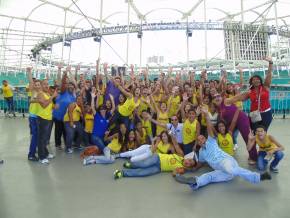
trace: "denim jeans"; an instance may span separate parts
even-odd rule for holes
[[[61,138],[63,135],[64,143],[66,139],[66,134],[64,126],[64,122],[56,119],[52,120],[54,121],[55,129],[54,136],[55,134],[55,146],[57,147],[61,146]]]
[[[158,155],[156,154],[155,154],[144,160],[131,163],[131,169],[124,169],[123,172],[123,176],[126,177],[143,177],[153,175],[161,172],[160,165],[160,159]]]
[[[127,152],[120,153],[120,157],[125,158],[130,158],[131,163],[132,162],[136,162],[144,160],[152,156],[151,145],[145,144],[138,148],[131,151],[127,151]]]
[[[194,188],[195,189],[209,184],[212,183],[224,182],[232,180],[235,176],[238,176],[251,183],[256,184],[260,182],[260,174],[255,172],[250,171],[246,169],[240,167],[234,158],[226,158],[214,166],[212,166],[214,170],[214,171],[207,173],[204,174],[195,178],[197,183]]]
[[[7,104],[7,109],[8,113],[12,113],[15,114],[14,107],[13,97],[6,97],[8,98],[4,98]]]
[[[91,133],[89,133],[85,131],[83,131],[83,142],[85,147],[88,147],[86,146],[92,145],[91,138]]]
[[[193,151],[193,147],[195,142],[194,142],[187,144],[183,144],[183,149],[184,155],[188,154]]]
[[[111,152],[109,148],[107,147],[106,146],[103,150],[104,155],[96,156],[90,156],[86,158],[86,159],[88,163],[101,164],[109,164],[114,163],[115,159],[111,154]]]
[[[91,135],[91,140],[92,144],[97,146],[102,152],[106,146],[106,144],[103,139],[97,136]]]
[[[46,158],[48,154],[47,145],[48,138],[49,136],[50,126],[52,121],[50,120],[46,120],[39,117],[37,119],[37,128],[38,132],[37,136],[37,140],[38,156],[40,160],[42,160]]]
[[[114,124],[117,126],[114,128],[118,128],[121,123],[124,123],[128,130],[130,129],[130,121],[129,117],[122,116],[118,111],[116,111],[112,118],[111,118],[109,126],[113,125]]]
[[[273,118],[271,109],[270,111],[264,112],[261,113],[261,116],[262,120],[256,123],[251,123],[251,128],[255,131],[258,125],[262,125],[266,128],[266,132],[267,131],[271,123]]]
[[[265,159],[267,152],[263,151],[259,151],[258,153],[258,157],[257,166],[258,170],[263,171],[265,171],[267,167],[268,163],[268,160]],[[283,158],[284,157],[284,153],[281,151],[277,151],[273,153],[274,159],[271,163],[270,166],[270,168],[276,168],[279,163]]]
[[[75,140],[75,144],[78,148],[79,147],[82,139],[82,132],[83,134],[82,125],[81,126],[80,122],[74,122],[75,128],[70,126],[70,123],[68,122],[64,122],[65,129],[66,133],[66,149],[72,148],[72,144],[74,139],[75,134],[77,134],[77,139]]]
[[[32,117],[31,115],[29,118],[29,122],[30,132],[31,140],[29,150],[28,156],[31,157],[35,156],[36,152],[37,144],[37,136],[38,132],[37,127],[37,117]]]

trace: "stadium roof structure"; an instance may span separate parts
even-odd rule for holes
[[[142,39],[142,31],[138,30],[154,24],[161,26],[165,24],[171,29],[173,25],[186,23],[197,24],[214,24],[219,25],[224,22],[239,22],[243,27],[247,24],[269,26],[274,35],[278,35],[275,43],[279,45],[275,48],[280,50],[281,37],[288,37],[288,51],[289,47],[290,15],[290,0],[218,0],[135,0],[24,0],[0,0],[0,66],[22,68],[36,62],[50,67],[60,61],[76,65],[76,60],[64,54],[66,45],[70,47],[70,41],[78,38],[94,37],[96,42],[103,38],[105,43],[105,35],[120,34],[127,35],[127,43],[129,43],[130,32],[137,32]],[[112,52],[128,65],[129,45],[126,49],[125,55],[119,55],[114,47],[107,43],[111,48]],[[204,41],[208,40],[206,31],[210,30],[211,25],[203,25],[204,35]],[[62,46],[56,52],[51,46],[58,43]],[[100,43],[96,58],[102,57]],[[215,57],[204,57],[205,61],[215,59]],[[93,63],[82,63],[86,65],[93,65]],[[140,49],[140,57],[142,52]]]

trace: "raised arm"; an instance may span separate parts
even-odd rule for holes
[[[157,120],[153,119],[151,115],[148,114],[148,117],[151,122],[159,126],[167,129],[167,125],[163,123],[158,122]]]
[[[243,101],[249,98],[249,92],[248,91],[244,92],[234,96],[235,97],[229,98],[224,99],[224,104],[226,105],[230,105],[236,103],[238,101]]]
[[[202,107],[201,110],[204,115],[206,119],[207,129],[208,135],[212,137],[215,137],[212,124],[210,120],[209,113],[206,107]]]
[[[267,57],[263,60],[265,60],[269,63],[268,70],[265,80],[264,85],[265,87],[270,88],[270,87],[272,80],[272,74],[273,66],[273,62],[271,57]]]
[[[91,94],[91,106],[93,114],[94,116],[96,114],[95,101],[96,93],[95,95],[96,89],[93,87]]]
[[[111,100],[112,108],[110,112],[111,112],[112,115],[114,113],[116,108],[114,99],[113,95],[109,94],[110,102]]]
[[[120,84],[115,82],[115,80],[113,80],[113,82],[115,85],[121,92],[123,94],[129,99],[133,97],[133,95],[129,92],[126,91]]]
[[[175,137],[171,135],[170,136],[172,140],[172,142],[173,148],[172,146],[173,150],[172,151],[174,152],[171,152],[179,155],[183,157],[184,155],[184,153],[177,142]]]
[[[29,83],[29,90],[31,90],[32,91],[34,87],[33,85],[32,72],[32,68],[31,67],[27,67],[27,69],[26,70]]]

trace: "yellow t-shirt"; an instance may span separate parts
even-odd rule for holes
[[[161,123],[165,124],[169,123],[168,114],[169,113],[164,112],[166,113],[160,112],[158,115],[157,121]],[[158,135],[163,131],[167,129],[162,127],[158,125],[157,124],[156,131],[156,135]]]
[[[141,97],[141,101],[140,104],[138,108],[138,113],[140,116],[143,110],[148,110],[149,107],[147,103],[142,101],[142,100],[146,100],[145,99],[142,95]]]
[[[206,122],[206,118],[203,113],[201,116],[201,125],[206,127],[207,126]],[[208,105],[204,104],[203,106],[208,110],[209,110],[209,109]]]
[[[140,103],[140,99],[138,99],[137,104],[134,100],[134,97],[131,98],[126,100],[124,104],[120,106],[119,106],[118,110],[121,115],[125,117],[127,117],[131,115],[132,115],[133,111],[138,107]]]
[[[86,113],[84,117],[85,121],[85,132],[90,133],[92,133],[94,122],[94,118],[93,114],[90,114]]]
[[[136,149],[136,143],[134,142],[128,142],[127,144],[127,148],[128,150],[132,150]]]
[[[75,107],[72,113],[72,116],[73,122],[77,122],[80,121],[81,115],[82,112],[80,107],[76,104],[75,103]],[[67,108],[67,111],[64,117],[64,122],[66,122],[70,121],[69,119],[68,110]]]
[[[157,148],[156,152],[160,154],[168,154],[169,152],[170,146],[169,142],[168,144],[165,144],[161,141],[160,141],[157,146]]]
[[[195,94],[194,92],[192,98],[191,103],[194,105],[198,105],[197,96],[196,92]]]
[[[39,110],[37,111],[37,115],[43,119],[48,120],[52,120],[52,112],[53,108],[53,104],[52,102],[45,108],[41,107],[41,105],[39,105]],[[42,92],[46,101],[47,100],[51,97],[49,95],[43,92]]]
[[[183,166],[183,162],[184,158],[175,154],[158,154],[160,161],[160,165],[161,171],[166,172],[174,171],[177,168],[185,167]]]
[[[233,140],[232,136],[228,133],[224,136],[223,135],[219,133],[217,136],[218,136],[217,139],[218,144],[221,149],[225,152],[232,156],[234,155],[234,147]]]
[[[196,140],[196,134],[197,122],[196,118],[191,124],[190,121],[187,119],[186,119],[183,125],[183,144],[187,144],[191,143]]]
[[[140,134],[139,133],[140,137],[140,145],[146,144],[147,133],[145,128],[142,128],[142,132],[143,134],[142,135]]]
[[[265,151],[267,152],[275,149],[279,147],[271,141],[268,135],[266,135],[266,139],[265,142],[263,142],[259,139],[257,135],[256,136],[256,143],[257,143],[259,147],[259,151]]]
[[[28,88],[27,95],[29,97],[33,96],[32,95],[32,93],[29,88],[29,83],[26,87],[27,90]]]
[[[29,114],[37,115],[38,113],[38,109],[39,111],[40,107],[39,103],[30,103],[29,108]],[[31,101],[35,100],[36,96],[37,98],[37,92],[36,94],[34,91],[33,96],[31,96]]]
[[[4,99],[5,98],[13,97],[13,91],[11,87],[9,85],[5,86],[3,85],[2,87]]]
[[[167,102],[167,106],[170,106],[169,111],[169,117],[174,116],[172,115],[176,115],[177,112],[179,107],[180,101],[180,97],[179,95],[175,97],[171,96],[170,97]]]
[[[148,136],[151,137],[153,136],[152,130],[152,126],[150,120],[142,120],[144,119],[141,120],[143,128],[145,129]]]
[[[118,142],[118,138],[113,138],[111,142],[109,143],[107,147],[113,152],[115,153],[119,153],[121,149],[122,145]]]

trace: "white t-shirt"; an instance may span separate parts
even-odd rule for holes
[[[177,143],[182,144],[183,140],[182,135],[183,125],[182,123],[178,123],[177,127],[175,128],[173,124],[169,123],[167,125],[167,130],[172,132],[172,135],[175,136]]]

